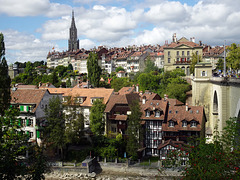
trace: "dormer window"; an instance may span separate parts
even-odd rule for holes
[[[160,111],[158,109],[155,114],[155,117],[160,117]]]
[[[187,121],[183,120],[185,121],[182,121],[182,127],[187,127]]]
[[[197,126],[197,122],[195,121],[191,121],[190,127],[196,127]]]
[[[150,117],[150,111],[148,109],[146,112],[146,117]]]
[[[174,121],[169,121],[169,127],[174,127]]]

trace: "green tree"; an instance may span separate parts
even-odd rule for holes
[[[221,70],[223,72],[224,67],[224,63],[222,58],[220,58],[217,63],[216,65],[216,69],[219,70]]]
[[[67,110],[68,113],[64,113],[64,117],[66,126],[65,135],[66,139],[66,143],[78,144],[83,136],[84,124],[84,117],[80,109],[78,109],[79,105],[78,103],[72,103],[72,97],[68,97],[71,99],[68,103],[64,105],[64,109]]]
[[[195,66],[197,63],[202,61],[202,56],[197,54],[198,53],[193,53],[191,58],[190,71],[191,74],[194,74]]]
[[[240,46],[234,43],[232,44],[231,45],[231,46],[227,48],[228,51],[226,59],[228,67],[232,68],[234,70],[238,70],[240,67]]]
[[[70,63],[67,68],[67,70],[69,70],[73,71],[73,67],[71,63]]]
[[[158,69],[157,65],[156,67],[154,63],[149,56],[148,56],[145,62],[145,67],[144,72],[146,73],[150,73],[152,71],[157,71]]]
[[[4,111],[9,108],[11,96],[10,98],[10,90],[11,80],[8,74],[8,67],[7,62],[5,58],[5,52],[4,37],[2,33],[0,33],[0,115],[4,115]]]
[[[59,148],[61,151],[61,158],[63,158],[63,150],[65,143],[64,139],[65,139],[64,133],[65,131],[65,121],[63,115],[63,107],[61,101],[61,100],[57,95],[56,97],[52,97],[49,101],[49,105],[48,106],[45,110],[46,119],[47,121],[47,125],[45,129],[44,130],[44,142],[51,145],[54,148]]]
[[[237,118],[231,118],[226,122],[226,126],[221,134],[217,130],[217,125],[215,129],[213,141],[210,143],[206,143],[206,139],[202,138],[197,145],[193,146],[189,146],[186,148],[189,161],[188,160],[187,165],[183,172],[184,179],[199,179],[207,179],[205,180],[212,179],[240,179],[240,174],[239,161],[240,163],[239,141],[236,141],[236,137],[239,138],[239,122],[237,122]],[[182,152],[180,151],[176,151],[177,153],[175,157],[179,158]],[[168,157],[172,159],[174,157]]]
[[[103,114],[106,106],[107,105],[103,104],[103,101],[99,99],[97,99],[93,102],[93,106],[91,107],[90,114],[90,124],[91,132],[92,130],[93,134],[98,135],[102,135],[104,133],[105,123],[103,119]]]
[[[26,64],[26,67],[24,69],[24,73],[28,75],[29,76],[31,76],[33,72],[34,68],[33,70],[33,65],[29,60]]]
[[[129,87],[133,85],[133,83],[129,80],[130,79],[126,77],[124,78],[114,78],[111,82],[111,88],[115,89],[113,90],[117,92],[118,91],[123,87]]]
[[[19,115],[19,111],[16,109],[12,109],[10,110],[6,110],[4,116],[0,116],[1,129],[0,138],[1,142],[0,147],[0,179],[9,179],[11,180],[16,178],[16,176],[21,175],[25,175],[26,173],[26,167],[21,165],[18,161],[19,161],[19,156],[24,154],[27,149],[27,137],[19,128],[22,126],[19,126],[19,122],[16,118],[17,115]]]
[[[93,85],[95,87],[99,87],[99,82],[101,74],[101,68],[98,64],[98,55],[95,53],[91,52],[88,57],[87,61],[88,77],[89,82],[90,80],[91,85]]]
[[[120,66],[116,68],[116,72],[123,71],[125,71],[125,69],[121,66]]]
[[[140,110],[140,106],[138,102],[139,101],[133,101],[132,105],[131,103],[130,106],[131,114],[128,119],[127,124],[127,131],[128,139],[126,148],[128,155],[135,159],[137,158],[137,151],[140,147],[140,143],[142,139],[141,122],[141,116],[142,114]]]
[[[54,70],[58,75],[59,77],[63,77],[63,74],[67,71],[67,67],[63,66],[64,65],[61,65],[57,66]]]

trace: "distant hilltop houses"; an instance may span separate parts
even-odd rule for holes
[[[130,73],[135,73],[143,71],[145,67],[145,62],[148,58],[153,61],[158,68],[164,68],[164,70],[172,70],[177,68],[181,68],[185,73],[188,77],[190,74],[190,68],[191,58],[194,53],[202,57],[202,61],[207,62],[212,64],[212,67],[214,70],[219,59],[224,57],[224,47],[212,47],[208,45],[202,44],[202,42],[196,43],[194,36],[188,40],[187,38],[183,37],[178,40],[175,32],[172,37],[172,42],[169,44],[167,40],[163,46],[157,45],[144,45],[138,46],[134,45],[125,47],[120,47],[108,48],[104,46],[100,46],[91,50],[79,49],[79,41],[77,38],[77,29],[75,24],[74,13],[73,11],[71,26],[69,30],[68,51],[59,52],[55,51],[49,52],[47,56],[47,68],[54,68],[60,65],[67,66],[70,64],[72,64],[74,70],[76,70],[80,73],[87,73],[87,59],[90,52],[94,52],[98,54],[98,64],[109,74],[116,71],[116,68],[120,66],[124,68],[126,75]]]

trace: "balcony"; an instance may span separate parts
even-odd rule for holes
[[[180,60],[182,61],[176,61],[176,64],[190,64],[192,62],[190,61],[184,61]]]

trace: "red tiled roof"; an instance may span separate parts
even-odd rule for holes
[[[33,110],[32,112],[35,112],[45,93],[49,92],[48,91],[47,89],[18,89],[15,91],[11,91],[11,104],[36,104],[36,106]]]

